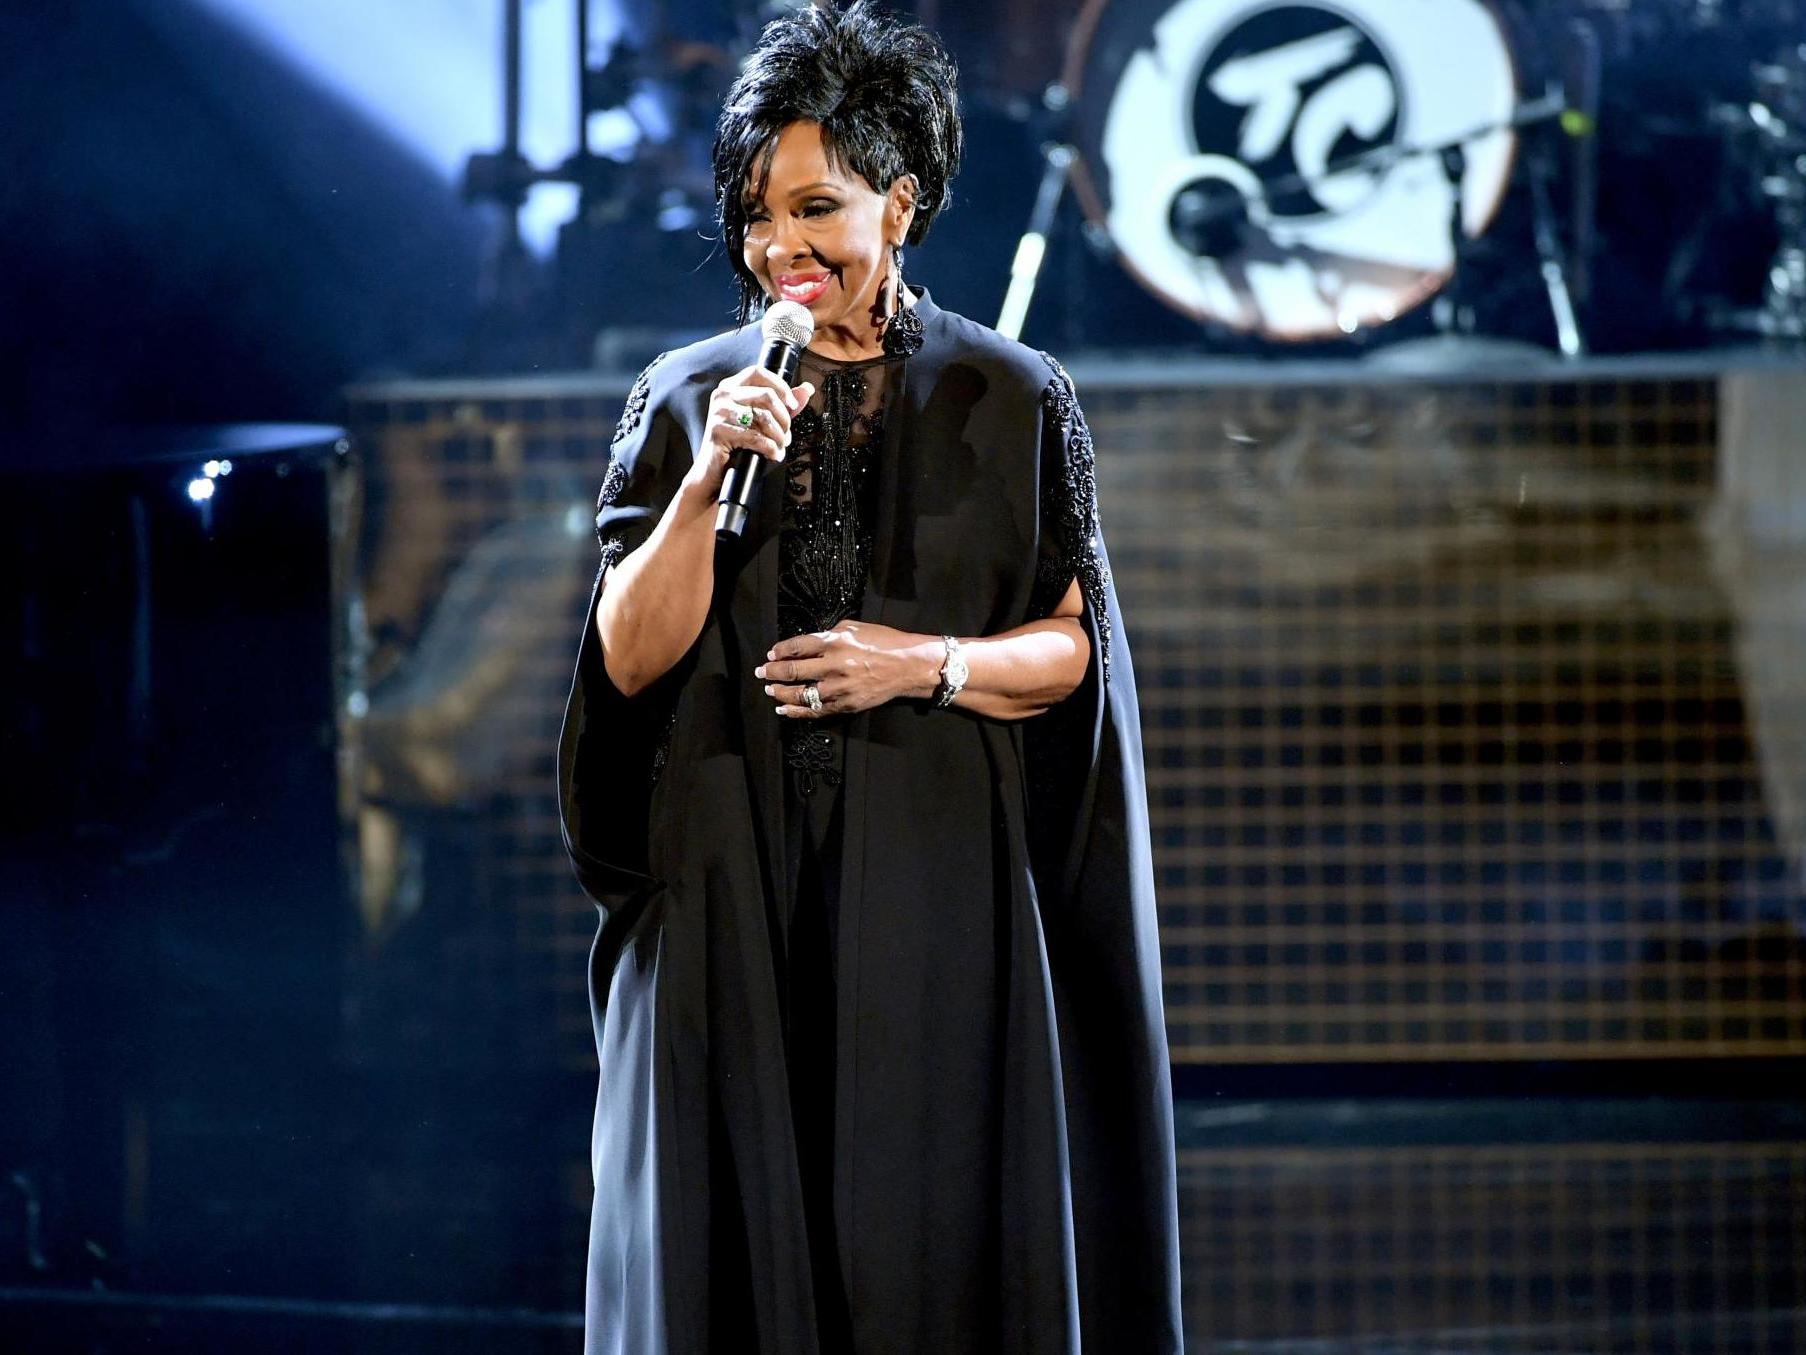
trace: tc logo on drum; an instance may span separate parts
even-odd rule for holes
[[[1167,303],[1201,318],[1280,339],[1326,337],[1385,322],[1437,291],[1452,271],[1455,198],[1438,156],[1405,153],[1463,139],[1468,158],[1458,208],[1470,236],[1485,230],[1504,195],[1515,138],[1504,127],[1516,102],[1516,78],[1505,36],[1483,0],[1352,0],[1274,5],[1257,0],[1134,0],[1106,7],[1094,27],[1078,98],[1081,158],[1092,202],[1131,272]]]
[[[1299,218],[1351,209],[1371,191],[1377,174],[1359,171],[1331,176],[1331,166],[1395,141],[1399,125],[1400,88],[1396,73],[1371,35],[1351,21],[1319,7],[1294,5],[1263,12],[1238,24],[1215,43],[1196,82],[1193,111],[1196,142],[1201,152],[1224,154],[1253,170],[1266,187],[1266,215],[1279,218]]]

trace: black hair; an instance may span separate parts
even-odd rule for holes
[[[901,175],[913,174],[918,188],[907,244],[918,245],[951,197],[950,187],[963,151],[955,65],[939,39],[918,24],[900,22],[864,0],[842,8],[831,3],[807,5],[767,24],[727,95],[717,124],[713,162],[718,225],[739,290],[738,322],[745,325],[764,303],[764,293],[742,257],[748,219],[742,195],[750,179],[762,195],[779,131],[795,121],[818,122],[829,163],[859,175],[881,194]]]

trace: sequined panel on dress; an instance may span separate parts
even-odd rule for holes
[[[871,566],[877,483],[875,462],[882,445],[884,423],[901,371],[901,354],[848,364],[806,353],[802,377],[818,386],[809,406],[792,420],[792,443],[784,463],[785,500],[781,516],[778,618],[782,637],[829,629],[859,612]],[[783,721],[784,754],[800,793],[812,794],[821,783],[840,784],[844,716],[788,717]]]
[[[595,526],[601,553],[601,569],[605,570],[618,562],[627,552],[625,528],[617,527],[604,528],[602,519],[629,484],[630,476],[621,456],[621,448],[637,431],[646,411],[653,371],[670,355],[668,351],[656,355],[639,374],[630,390],[610,443],[610,458],[601,483],[596,504]]]
[[[1039,560],[1030,614],[1039,617],[1048,615],[1076,576],[1098,630],[1102,679],[1108,681],[1111,652],[1112,626],[1106,599],[1111,574],[1101,554],[1094,445],[1070,376],[1053,355],[1041,353],[1052,374],[1041,398],[1045,418],[1050,422],[1061,447],[1061,461],[1043,485],[1042,510],[1045,521],[1057,531],[1060,550]]]

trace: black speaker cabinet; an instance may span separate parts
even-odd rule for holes
[[[351,910],[336,769],[344,590],[341,507],[356,470],[340,429],[309,425],[253,425],[122,436],[80,447],[0,447],[0,690],[6,691],[0,741],[5,803],[0,834],[0,1283],[288,1293],[333,1286],[340,1146],[329,1142],[317,1101],[330,1093]]]

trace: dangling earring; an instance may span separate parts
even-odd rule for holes
[[[901,244],[892,244],[892,253],[895,273],[894,296],[894,308],[887,319],[882,340],[882,348],[886,355],[894,357],[906,357],[919,349],[923,339],[922,321],[914,308],[904,305],[903,253]]]

